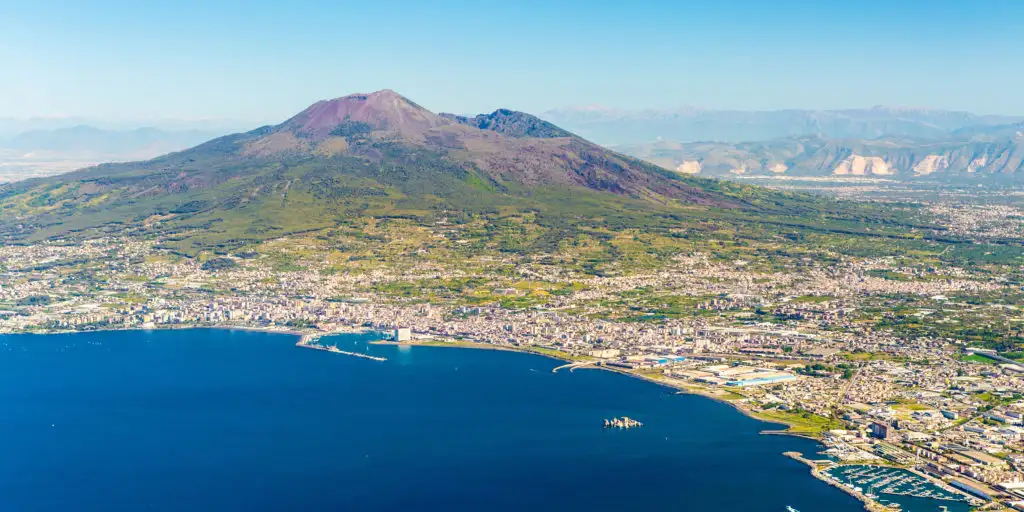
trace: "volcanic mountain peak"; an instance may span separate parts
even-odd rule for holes
[[[152,229],[177,237],[176,248],[191,253],[215,247],[222,249],[339,224],[354,216],[406,215],[410,212],[463,211],[477,216],[516,211],[544,217],[549,226],[570,226],[585,217],[605,225],[644,227],[653,219],[712,207],[716,215],[761,217],[767,215],[797,216],[821,209],[817,199],[792,197],[778,193],[684,176],[603,148],[528,114],[504,109],[475,117],[439,116],[390,90],[317,102],[282,124],[222,137],[189,149],[146,161],[102,165],[46,179],[0,184],[0,242],[108,230],[147,232]],[[44,197],[61,207],[35,206],[35,198]],[[155,227],[144,221],[151,218],[165,219]]]
[[[370,130],[384,130],[410,134],[420,132],[449,123],[449,122],[391,90],[387,89],[367,94],[354,94],[315,103],[297,115],[282,124],[280,128],[306,138],[321,139],[326,137],[341,126],[348,124]]]
[[[494,131],[512,137],[551,138],[572,137],[573,134],[535,116],[521,112],[505,109],[499,109],[490,114],[481,114],[474,117],[459,116],[452,114],[439,114],[444,118],[449,119],[461,124],[484,130]]]

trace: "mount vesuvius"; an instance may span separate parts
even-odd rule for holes
[[[289,234],[329,228],[354,217],[403,217],[431,223],[440,216],[515,216],[563,234],[567,226],[650,227],[698,222],[762,223],[819,229],[861,230],[865,222],[890,223],[875,213],[847,203],[686,176],[610,151],[531,115],[504,109],[475,117],[435,114],[389,89],[317,102],[283,123],[215,139],[195,147],[142,162],[107,164],[53,177],[6,184],[0,187],[0,237],[8,242],[112,233],[162,237],[169,246],[189,254],[204,249],[226,250]]]

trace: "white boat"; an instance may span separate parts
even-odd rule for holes
[[[786,508],[787,512],[799,512],[799,511],[791,506],[788,506],[787,504]]]

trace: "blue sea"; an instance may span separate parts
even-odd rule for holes
[[[760,430],[777,427],[748,418],[726,405],[696,396],[678,395],[658,385],[601,370],[551,371],[560,361],[526,354],[466,349],[369,345],[372,335],[343,335],[324,341],[389,358],[383,362],[295,347],[294,336],[242,331],[197,329],[164,331],[115,331],[77,334],[0,336],[0,511],[389,511],[642,510],[784,512],[787,504],[803,512],[853,512],[863,510],[859,501],[811,477],[807,467],[780,454],[791,449],[811,455],[821,448],[814,442],[791,437],[759,435]],[[624,415],[643,421],[644,428],[605,431],[602,419]]]

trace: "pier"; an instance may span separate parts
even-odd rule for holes
[[[556,374],[560,369],[569,369],[571,372],[578,368],[590,365],[598,364],[598,361],[587,361],[585,362],[578,362],[570,363],[556,367],[551,371]]]

